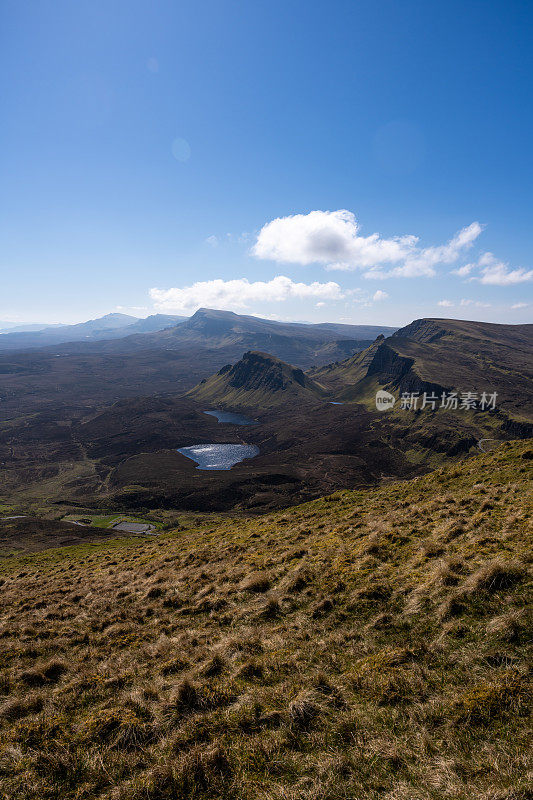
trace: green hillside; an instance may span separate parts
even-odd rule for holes
[[[207,404],[234,409],[251,409],[255,411],[284,406],[288,404],[315,403],[325,395],[325,390],[305,374],[302,370],[284,362],[269,354],[256,351],[251,351],[244,354],[243,358],[233,366],[229,365],[222,368],[218,373],[203,381],[187,394],[187,398]]]
[[[440,392],[453,389],[459,392],[489,393],[496,392],[498,409],[507,417],[526,424],[532,422],[533,342],[533,325],[506,325],[456,320],[418,319],[386,339],[380,337],[367,349],[345,360],[314,371],[310,374],[315,380],[332,390],[340,400],[372,403],[377,388],[383,388],[397,394],[404,392]]]
[[[391,800],[526,800],[532,796],[528,787],[527,712],[532,693],[525,649],[531,637],[530,590],[533,449],[531,441],[505,444],[500,450],[421,477],[368,491],[345,491],[292,509],[251,520],[220,518],[151,539],[116,540],[60,549],[0,561],[3,604],[1,614],[0,797],[51,800],[153,800],[225,798],[284,800],[386,799]]]

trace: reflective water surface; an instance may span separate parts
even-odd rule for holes
[[[215,409],[213,410],[208,410],[204,411],[205,414],[216,417],[219,423],[229,423],[239,425],[253,425],[257,424],[256,420],[250,418],[239,413],[226,411],[219,409]]]
[[[179,452],[197,463],[197,469],[204,470],[229,470],[231,467],[247,458],[253,458],[259,454],[259,448],[254,445],[228,444],[201,444],[177,449]]]

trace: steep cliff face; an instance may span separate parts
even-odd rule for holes
[[[310,371],[309,374],[314,380],[323,385],[333,392],[337,392],[341,391],[348,385],[354,385],[359,381],[366,376],[369,367],[372,362],[377,351],[385,340],[384,335],[380,334],[371,345],[362,351],[350,357],[339,362],[338,361]]]
[[[416,369],[415,358],[400,354],[387,340],[377,348],[373,358],[368,367],[366,377],[370,378],[376,377],[379,383],[387,388],[401,392],[432,392],[439,394],[447,390],[446,386],[436,382],[423,379]]]
[[[306,377],[302,370],[291,366],[266,354],[252,351],[245,354],[241,360],[228,371],[229,385],[235,389],[256,390],[263,390],[269,392],[284,391],[294,383],[305,388],[311,388],[312,384],[311,380]]]
[[[434,342],[446,334],[446,329],[435,320],[422,318],[415,320],[411,323],[395,332],[391,338],[404,338],[413,339],[420,342]]]
[[[373,357],[368,366],[366,377],[377,376],[380,383],[393,383],[397,384],[402,380],[412,367],[414,359],[401,356],[392,347],[383,342],[376,350]]]
[[[371,392],[377,385],[394,392],[433,392],[439,395],[444,391],[473,392],[479,396],[483,393],[497,393],[499,410],[510,418],[514,417],[518,422],[530,424],[533,418],[533,325],[505,325],[463,320],[418,319],[385,339],[377,340],[366,350],[343,362],[325,367],[313,373],[313,377],[335,392],[341,400],[369,400]]]
[[[189,393],[190,397],[212,405],[217,405],[228,408],[252,408],[257,410],[289,403],[302,402],[306,403],[319,401],[324,392],[318,385],[301,370],[268,354],[256,351],[251,351],[244,354],[243,358],[233,366],[229,365],[224,367],[215,375],[200,384]]]
[[[393,340],[392,336],[387,339],[381,336],[366,350],[341,363],[329,365],[311,373],[312,377],[337,395],[341,401],[359,400],[364,395],[369,382],[376,382],[380,386],[394,392],[435,392],[440,393],[449,387],[436,381],[427,379],[418,372],[415,356],[403,354],[395,345],[405,340]]]

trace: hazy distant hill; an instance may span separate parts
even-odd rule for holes
[[[12,323],[0,322],[0,334],[10,333],[8,334],[23,332],[29,332],[42,331],[46,329],[65,327],[60,323],[52,323],[48,324],[38,323],[17,325]]]
[[[185,321],[187,317],[173,315],[155,314],[147,317],[139,319],[135,322],[121,329],[120,336],[128,336],[140,333],[150,333],[160,331]]]
[[[187,318],[177,316],[157,314],[144,319],[139,319],[135,317],[119,313],[112,313],[96,319],[73,325],[28,326],[22,331],[8,331],[0,334],[0,350],[17,350],[50,346],[67,342],[92,341],[126,336],[133,334],[157,331],[182,321]]]
[[[100,353],[134,352],[149,349],[178,350],[205,349],[213,353],[213,370],[221,367],[224,363],[236,361],[248,350],[257,350],[268,353],[305,369],[309,367],[343,359],[367,347],[378,333],[391,334],[395,328],[334,324],[317,325],[302,323],[288,323],[270,320],[213,309],[199,309],[192,317],[176,325],[157,332],[131,336],[115,341],[106,341],[83,346],[83,352]],[[66,345],[63,351],[80,352],[80,344]]]
[[[196,352],[200,349],[212,352],[212,360],[208,374],[228,362],[238,360],[248,350],[264,351],[304,368],[344,359],[367,347],[377,334],[390,335],[396,328],[362,325],[287,323],[211,309],[200,309],[190,318],[159,314],[142,319],[120,314],[112,314],[85,323],[29,333],[7,333],[0,336],[0,351],[7,351],[60,346],[58,352],[62,354],[75,354],[110,355],[120,353],[129,354],[152,349]]]
[[[258,340],[263,336],[265,341],[274,340],[278,337],[287,337],[302,341],[321,343],[342,340],[370,340],[381,333],[389,336],[397,329],[384,326],[348,325],[332,323],[317,324],[285,322],[264,319],[248,315],[240,315],[233,312],[202,308],[197,311],[189,320],[157,337],[162,341],[164,339],[170,342],[175,339],[197,343],[209,343],[213,346],[219,346],[240,341],[246,336],[254,335]]]

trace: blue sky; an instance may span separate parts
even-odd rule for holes
[[[142,316],[158,311],[187,314],[202,304],[278,318],[403,324],[419,316],[445,316],[507,322],[532,322],[532,277],[533,4],[524,2],[384,0],[274,1],[179,0],[0,0],[1,186],[0,321],[73,322],[119,309]]]

